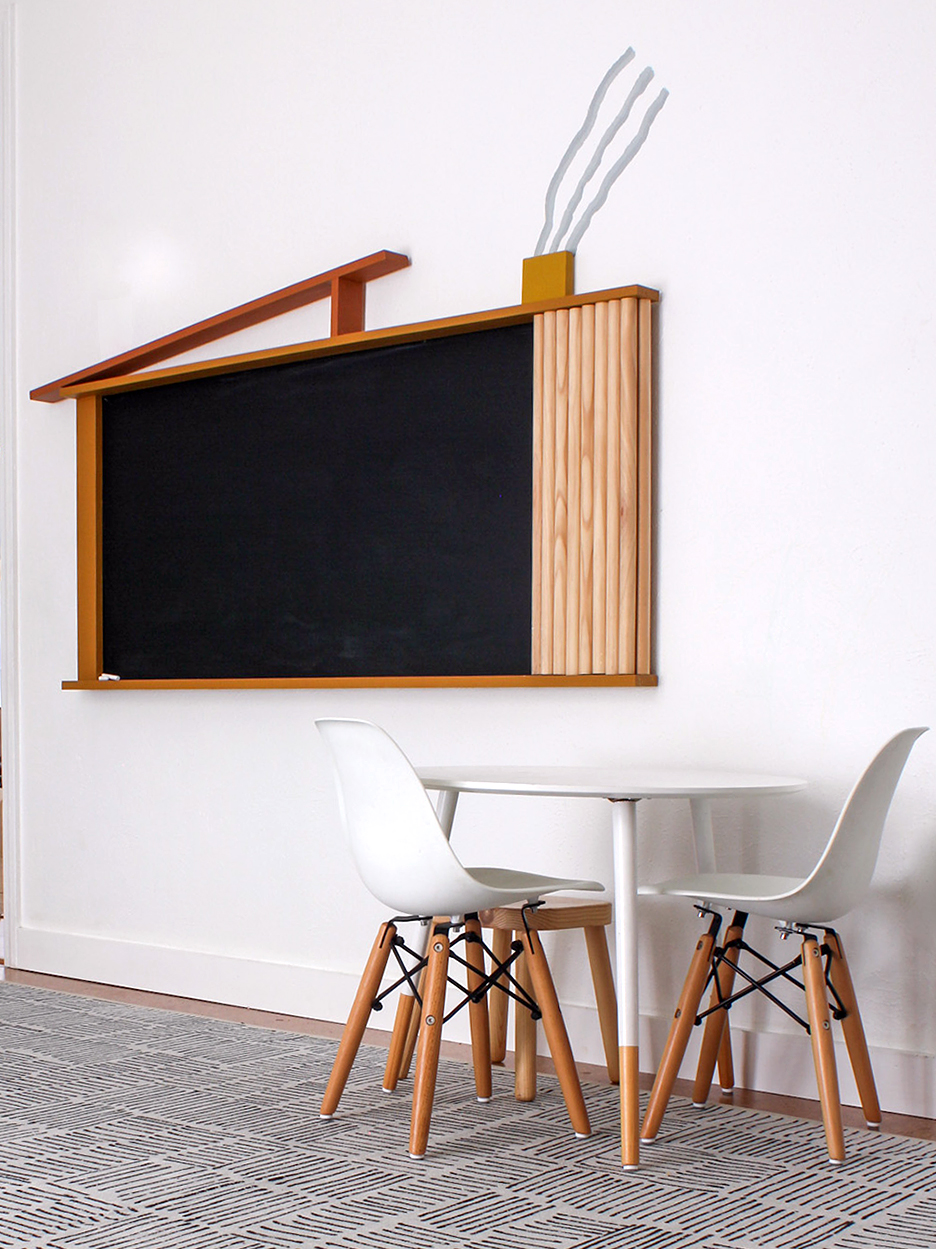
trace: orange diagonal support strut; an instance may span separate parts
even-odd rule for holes
[[[269,319],[327,297],[331,298],[331,336],[364,330],[364,295],[366,283],[408,266],[411,260],[405,255],[383,250],[315,276],[229,310],[32,390],[29,397],[46,402],[57,402],[62,398],[61,389],[79,383],[126,375]]]

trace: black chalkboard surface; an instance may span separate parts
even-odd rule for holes
[[[526,323],[107,394],[102,398],[102,621],[104,670],[126,679],[479,676],[530,673],[533,349],[532,324]]]

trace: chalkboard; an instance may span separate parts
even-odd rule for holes
[[[105,394],[101,402],[101,553],[103,669],[125,680],[259,678],[490,676],[530,673],[533,353],[533,326],[529,322]]]

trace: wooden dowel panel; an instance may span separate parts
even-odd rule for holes
[[[650,526],[652,478],[650,408],[650,301],[630,297],[541,313],[534,322],[534,363],[533,672],[560,675],[631,675],[650,672]]]

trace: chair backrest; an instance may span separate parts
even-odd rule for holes
[[[326,744],[337,783],[342,818],[357,869],[370,892],[398,914],[434,914],[440,898],[456,899],[467,891],[477,892],[477,884],[470,878],[452,850],[425,789],[405,755],[386,732],[371,722],[349,719],[320,719],[315,722]]]
[[[877,858],[884,825],[896,788],[914,742],[928,729],[917,727],[903,730],[885,744],[858,779],[844,805],[830,839],[817,865],[795,894],[795,914],[788,917],[802,922],[835,920],[849,911],[861,901],[870,886]]]

